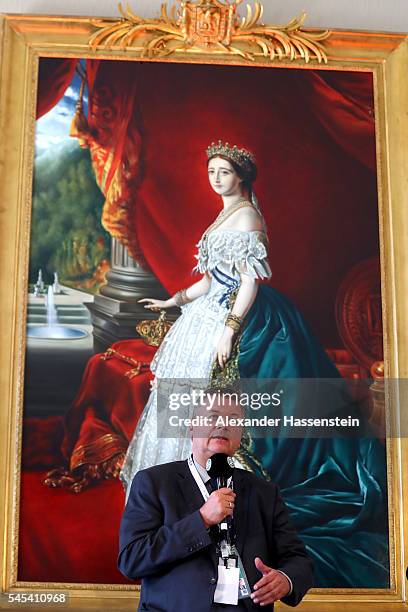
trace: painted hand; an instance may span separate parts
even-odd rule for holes
[[[147,303],[144,307],[153,311],[158,311],[162,309],[170,308],[171,306],[172,305],[168,304],[169,300],[163,301],[165,300],[161,300],[150,298],[144,298],[137,301],[140,303],[148,302]]]
[[[218,362],[221,368],[223,368],[231,355],[233,344],[234,331],[229,327],[225,327],[224,331],[218,344],[217,349],[217,356]]]

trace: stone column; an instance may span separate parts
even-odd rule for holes
[[[107,274],[107,284],[102,287],[92,303],[87,304],[92,320],[95,352],[103,352],[114,342],[124,339],[137,338],[138,334],[135,328],[136,324],[141,320],[158,318],[158,313],[145,309],[143,304],[139,304],[138,300],[145,297],[161,299],[167,299],[169,296],[152,272],[144,268],[129,255],[127,248],[112,237],[111,269]],[[175,320],[180,312],[176,308],[168,311],[168,320]]]

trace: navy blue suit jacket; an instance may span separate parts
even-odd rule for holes
[[[213,601],[217,575],[217,558],[215,545],[206,528],[199,512],[204,501],[186,461],[177,461],[138,471],[132,483],[129,498],[121,521],[118,567],[125,576],[131,579],[142,578],[142,586],[139,610],[148,610],[156,612],[209,612]],[[265,564],[286,573],[292,580],[293,592],[281,601],[295,607],[312,585],[311,562],[289,519],[287,510],[279,494],[277,486],[264,480],[245,470],[235,469],[233,478],[236,497],[234,514],[237,536],[237,548],[243,562],[251,588],[262,576],[253,563],[256,556],[260,557]],[[272,610],[273,606],[258,607],[249,599],[245,599],[247,610]]]

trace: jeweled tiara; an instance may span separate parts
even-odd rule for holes
[[[256,160],[253,154],[244,148],[238,148],[237,145],[230,146],[229,142],[223,143],[220,139],[217,144],[213,142],[206,150],[208,160],[217,155],[222,155],[234,161],[234,162],[245,170],[250,171],[256,163]]]

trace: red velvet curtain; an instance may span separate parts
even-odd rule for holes
[[[88,121],[91,132],[94,137],[102,147],[109,147],[112,159],[105,179],[104,188],[107,192],[120,162],[129,162],[128,157],[133,149],[133,157],[138,158],[138,151],[134,151],[135,146],[138,146],[139,138],[134,136],[133,132],[136,113],[135,108],[137,101],[137,85],[134,65],[129,62],[115,62],[111,61],[87,60],[87,77],[89,93],[89,102]]]
[[[336,143],[340,146],[352,157],[358,160],[371,170],[375,171],[376,163],[374,140],[375,127],[372,73],[344,72],[322,72],[312,71],[305,74],[299,81],[300,91],[303,103],[306,103],[316,118]]]
[[[41,58],[39,65],[38,94],[37,95],[37,119],[47,113],[57,104],[64,94],[71,82],[74,74],[78,59]]]
[[[140,173],[140,158],[141,138],[139,128],[139,117],[136,109],[137,99],[137,83],[135,77],[135,65],[129,62],[87,60],[87,82],[89,94],[88,117],[88,133],[84,139],[89,147],[96,179],[106,199],[102,215],[102,223],[109,233],[127,246],[130,252],[139,262],[144,260],[139,250],[135,233],[129,223],[129,213],[136,210],[135,202],[136,188]]]

